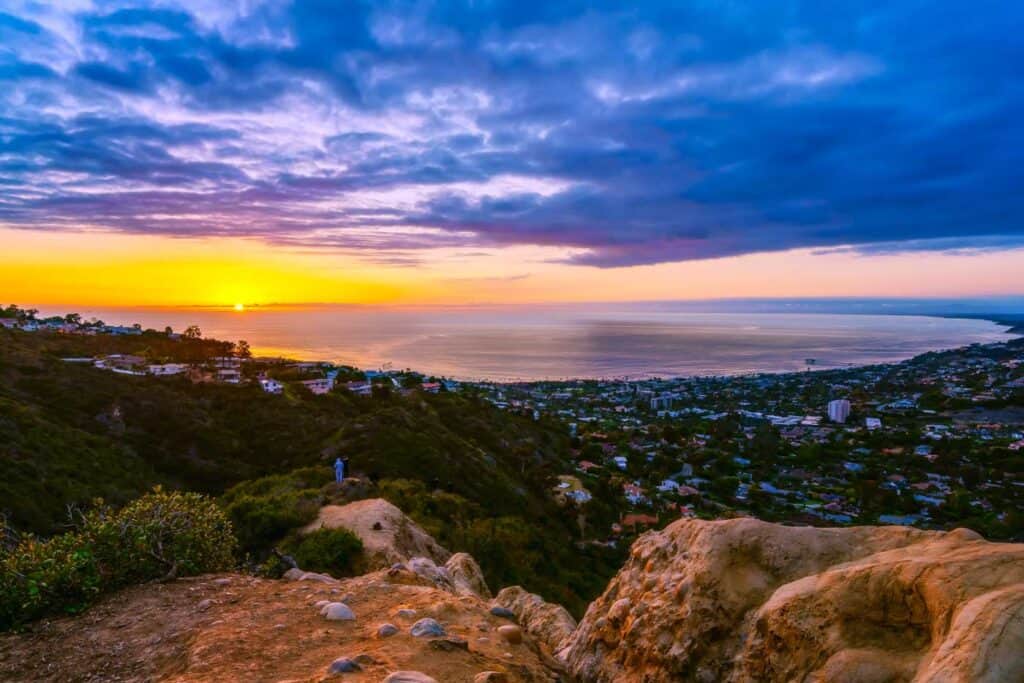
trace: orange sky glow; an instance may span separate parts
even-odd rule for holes
[[[563,249],[521,246],[479,250],[438,249],[419,252],[411,260],[396,264],[357,252],[303,250],[277,247],[255,240],[221,238],[187,239],[107,233],[48,232],[0,228],[0,243],[4,244],[5,266],[0,271],[0,291],[6,301],[38,305],[132,306],[137,305],[216,305],[290,303],[433,304],[659,300],[735,297],[901,296],[980,296],[1019,293],[1024,250],[959,253],[912,253],[869,256],[843,252],[823,254],[800,250],[667,264],[604,269],[560,263],[570,252]]]

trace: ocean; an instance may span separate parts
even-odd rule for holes
[[[1007,340],[1005,328],[987,320],[905,315],[715,311],[626,304],[450,307],[371,307],[332,305],[249,307],[241,313],[230,308],[135,308],[79,310],[85,318],[96,317],[110,324],[140,323],[146,328],[183,330],[187,325],[198,325],[205,336],[229,340],[248,340],[256,355],[282,355],[299,359],[326,360],[365,368],[411,368],[427,374],[469,380],[520,381],[578,378],[635,378],[798,371],[807,368],[807,359],[814,359],[813,368],[831,368],[899,361],[926,351]]]

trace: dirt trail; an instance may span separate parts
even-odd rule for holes
[[[0,636],[0,682],[9,683],[32,681],[89,682],[165,681],[173,683],[216,681],[281,682],[336,681],[379,682],[396,669],[422,671],[442,683],[472,682],[483,671],[505,672],[509,681],[551,681],[559,677],[543,663],[547,656],[528,636],[521,644],[508,644],[496,630],[509,621],[488,614],[489,604],[473,596],[458,596],[436,588],[405,572],[395,578],[382,571],[334,583],[278,581],[231,574],[204,577],[133,587],[105,599],[81,616],[40,622],[28,633]],[[433,617],[445,627],[448,636],[466,640],[466,649],[442,639],[416,638],[408,633],[413,622],[422,617]],[[344,598],[357,617],[355,621],[329,622],[319,615],[315,602]],[[370,655],[362,672],[328,675],[328,667],[336,658]],[[376,628],[387,621],[400,628],[398,635],[379,639]],[[397,617],[398,609],[415,609],[415,617]]]

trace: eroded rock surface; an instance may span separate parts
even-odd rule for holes
[[[344,505],[329,505],[322,508],[315,520],[302,529],[301,533],[308,533],[320,528],[346,528],[359,537],[363,544],[367,570],[374,570],[388,567],[396,563],[404,563],[415,557],[425,557],[442,566],[451,556],[450,552],[438,544],[433,538],[395,506],[386,500],[378,498],[358,501]]]
[[[781,526],[750,519],[715,521],[683,520],[638,539],[625,566],[591,607],[560,653],[572,673],[586,681],[870,681],[965,682],[1024,681],[1024,545],[989,543],[971,531],[929,532],[901,527],[861,527],[838,529]]]
[[[542,597],[536,594],[532,594],[518,586],[511,586],[501,590],[493,601],[496,605],[510,610],[515,616],[517,622],[523,629],[554,652],[558,651],[576,627],[576,622],[566,609],[560,605],[544,601]]]

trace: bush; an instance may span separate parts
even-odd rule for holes
[[[319,488],[334,478],[329,467],[298,469],[286,475],[275,475],[244,482],[226,492],[221,501],[233,525],[239,541],[244,551],[262,554],[293,530],[311,522],[315,517],[323,501],[323,496]]]
[[[229,569],[233,564],[236,544],[230,523],[218,506],[205,496],[193,493],[165,492],[157,489],[116,512],[102,506],[85,514],[77,530],[43,540],[28,535],[12,547],[0,550],[0,630],[7,630],[49,613],[78,613],[102,593],[132,583]]]
[[[347,529],[335,528],[333,529],[319,529],[299,538],[287,547],[299,567],[307,571],[326,572],[338,576],[352,574],[362,553],[363,545],[360,539]]]
[[[320,506],[320,491],[310,490],[269,496],[258,496],[244,495],[235,497],[225,509],[235,529],[240,543],[246,551],[260,553],[267,550],[292,530],[309,523],[315,518]]]

